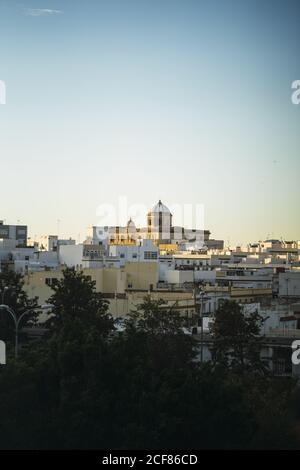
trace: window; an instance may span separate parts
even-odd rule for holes
[[[144,254],[144,259],[147,260],[153,260],[151,259],[156,260],[157,258],[157,252],[147,251],[145,251]]]
[[[45,284],[49,286],[50,287],[56,284],[59,281],[55,278],[46,278],[45,280]]]

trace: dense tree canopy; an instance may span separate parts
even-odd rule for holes
[[[37,305],[37,297],[30,298],[24,290],[23,288],[24,284],[24,279],[21,274],[17,273],[5,266],[0,273],[0,304],[4,304],[13,310],[17,317],[18,317],[28,310],[29,313],[24,316],[22,320],[22,326],[24,326],[34,322],[36,318],[35,308]],[[11,342],[14,337],[14,331],[15,327],[11,317],[7,312],[5,308],[0,308],[0,338],[7,342]]]
[[[261,316],[256,312],[246,315],[240,305],[234,301],[225,300],[217,312],[211,329],[214,341],[213,350],[213,358],[215,362],[233,370],[241,374],[249,372],[265,373],[267,369],[266,365],[262,360],[260,356],[262,339],[260,331],[263,320]]]
[[[48,323],[49,330],[58,332],[65,328],[75,324],[84,329],[94,327],[104,336],[108,334],[113,328],[113,323],[112,319],[107,313],[108,303],[102,299],[101,294],[96,292],[95,285],[95,281],[92,281],[81,272],[74,269],[66,269],[62,280],[56,282],[52,288],[55,291],[48,301],[53,307]]]
[[[49,321],[49,335],[23,349],[21,357],[16,361],[11,359],[8,364],[0,369],[0,448],[35,449],[39,448],[86,449],[147,449],[264,448],[294,448],[299,446],[299,438],[296,433],[297,423],[290,411],[294,405],[294,382],[290,379],[281,379],[250,372],[239,374],[236,368],[225,368],[220,348],[220,362],[200,364],[196,360],[196,346],[191,336],[183,334],[181,318],[164,304],[147,298],[127,319],[122,330],[114,328],[112,320],[107,312],[107,304],[95,290],[95,284],[76,270],[65,270],[63,279],[55,286],[53,296],[49,300],[54,306],[54,315]],[[221,342],[223,327],[227,332],[227,326],[222,325],[218,317],[218,338]]]

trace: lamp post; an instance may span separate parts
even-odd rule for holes
[[[33,310],[38,309],[44,310],[54,307],[51,305],[44,305],[29,309],[24,312],[18,317],[17,316],[13,309],[8,306],[9,305],[1,304],[0,306],[0,310],[3,309],[7,311],[10,315],[13,320],[15,327],[15,357],[17,360],[18,356],[18,349],[19,343],[18,345],[19,333],[19,326],[21,321],[24,317],[26,315],[33,311]]]

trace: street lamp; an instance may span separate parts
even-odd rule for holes
[[[47,304],[33,308],[29,309],[24,312],[18,317],[17,316],[13,309],[8,306],[9,305],[1,304],[0,306],[0,310],[5,309],[10,315],[14,322],[15,328],[15,357],[17,360],[18,354],[18,347],[19,327],[20,323],[24,316],[36,309],[46,310],[51,308],[54,307],[50,304]]]

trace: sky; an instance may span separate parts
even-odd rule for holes
[[[118,224],[123,224],[127,215],[117,208],[126,197],[129,216],[135,215],[132,206],[138,204],[148,209],[160,199],[167,205],[200,205],[204,208],[205,228],[212,232],[211,237],[238,244],[270,238],[300,239],[299,203],[300,199],[300,107],[291,102],[292,82],[300,78],[300,1],[231,0],[34,0],[19,2],[0,0],[0,79],[6,83],[6,105],[0,105],[0,218],[10,223],[28,224],[30,235],[54,234],[84,240],[87,225],[100,223],[102,207],[114,206]],[[187,216],[183,225],[195,225],[195,218]],[[181,222],[174,212],[174,224]],[[107,223],[115,223],[108,214]]]

